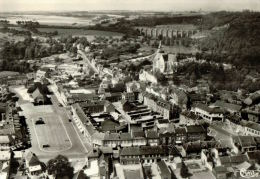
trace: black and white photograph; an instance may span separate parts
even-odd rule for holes
[[[260,0],[0,0],[0,179],[260,179]]]

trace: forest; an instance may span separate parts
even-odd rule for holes
[[[228,24],[227,28],[222,28],[219,30],[213,31],[211,35],[200,42],[201,50],[205,52],[204,57],[218,62],[222,62],[231,63],[235,65],[240,67],[245,66],[255,67],[260,65],[259,56],[260,58],[260,12],[252,12],[246,11],[236,14],[230,13],[230,16],[227,15],[227,17],[221,21],[216,19],[214,26],[218,25],[222,25],[229,20],[226,19],[233,19]],[[259,69],[258,67],[255,69]]]

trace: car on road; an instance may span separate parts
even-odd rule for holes
[[[72,122],[72,120],[70,119],[67,121]]]
[[[61,107],[63,106],[60,102],[58,106]]]

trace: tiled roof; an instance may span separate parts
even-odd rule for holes
[[[248,159],[247,155],[243,154],[241,155],[231,156],[227,156],[219,157],[221,164],[221,165],[228,166],[232,166],[240,164],[246,161],[248,161]]]
[[[92,126],[92,122],[91,124],[88,117],[87,117],[79,104],[80,103],[75,103],[77,104],[73,104],[72,106],[75,110],[78,116],[81,121],[85,126],[87,130],[90,135],[93,135],[96,131],[93,125]]]
[[[229,103],[227,103],[223,101],[219,100],[218,100],[213,104],[211,105],[218,107],[219,107],[223,109],[228,109],[236,111],[240,111],[242,107],[243,106],[235,104]]]
[[[144,155],[155,155],[157,154],[166,155],[170,152],[169,151],[168,147],[160,146],[142,146],[140,147],[126,147],[121,150],[120,155],[123,156],[133,155],[137,156]],[[177,156],[177,153],[176,154]]]
[[[104,106],[106,102],[107,101],[104,100],[100,101],[91,101],[79,103],[81,107],[86,108],[86,107],[97,106]]]
[[[148,139],[155,139],[159,138],[159,136],[157,132],[153,130],[150,130],[146,132],[146,135]]]
[[[246,123],[245,126],[249,128],[253,129],[257,131],[260,131],[260,124],[253,122],[250,121]]]
[[[145,133],[142,131],[134,131],[136,132],[132,132],[133,138],[144,138],[145,137]]]
[[[165,161],[163,160],[161,161],[160,161],[157,163],[159,168],[160,168],[161,174],[161,175],[166,176],[170,176],[171,174],[171,173]]]
[[[110,119],[108,119],[104,121],[101,123],[101,130],[104,131],[112,131],[117,130],[115,129],[121,125],[117,122]]]
[[[188,133],[205,133],[206,131],[203,126],[199,125],[189,125],[191,126],[186,126],[187,132]]]
[[[120,135],[120,139],[123,140],[131,140],[132,138],[130,133],[121,133]]]
[[[255,145],[257,145],[255,140],[253,136],[234,136],[233,139],[234,143],[238,143],[239,144],[243,147],[257,146]]]
[[[206,105],[206,104],[199,103],[194,106],[200,109],[208,112],[209,113],[223,113],[223,110],[222,110],[218,108],[211,108]]]
[[[105,140],[120,140],[120,134],[118,133],[113,133],[107,134],[106,132],[104,139]]]

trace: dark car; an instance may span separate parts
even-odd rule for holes
[[[50,145],[46,144],[41,147],[46,148],[50,147]]]
[[[34,123],[37,125],[45,124],[45,123],[41,117]]]

